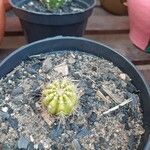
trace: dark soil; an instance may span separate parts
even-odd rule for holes
[[[142,116],[138,93],[139,92],[132,83],[131,79],[119,69],[110,62],[104,59],[95,56],[80,52],[71,52],[61,52],[45,54],[41,54],[29,57],[27,61],[23,62],[4,78],[0,80],[0,144],[1,142],[0,149],[4,150],[8,149],[12,150],[17,149],[37,149],[41,150],[45,149],[60,150],[126,150],[136,150],[140,142],[141,136],[144,132],[142,121]],[[79,99],[79,104],[75,112],[70,116],[63,118],[49,116],[46,111],[41,108],[41,91],[44,86],[55,79],[61,79],[65,77],[71,79],[77,87]],[[130,100],[129,102],[115,110],[107,112],[112,108],[127,101]]]
[[[61,14],[74,13],[85,11],[84,10],[89,7],[87,3],[85,2],[87,1],[81,0],[74,0],[66,2],[65,5],[64,5],[58,9],[49,11],[50,10],[48,10],[37,0],[29,0],[25,3],[20,3],[19,6],[20,7],[29,11],[38,12],[48,13],[55,14],[53,13],[57,14]]]

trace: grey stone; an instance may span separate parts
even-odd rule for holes
[[[2,132],[2,134],[3,132],[6,136],[9,130],[9,126],[7,122],[6,122],[2,124],[1,123],[1,128],[0,128]]]
[[[54,145],[51,145],[51,150],[58,150],[58,148],[56,144],[52,144]]]
[[[10,125],[13,129],[18,129],[18,120],[16,118],[10,117],[9,116],[8,121]]]
[[[69,57],[68,62],[68,63],[73,64],[77,61],[72,57]]]
[[[94,122],[95,122],[97,118],[97,114],[94,112],[92,112],[88,119],[88,121],[90,124],[94,124]]]
[[[78,127],[80,126],[74,123],[70,123],[70,130],[72,130],[76,132],[79,132],[80,127]]]
[[[90,132],[87,128],[83,127],[77,135],[77,139],[78,137],[79,139],[89,135],[90,133]]]
[[[55,66],[54,70],[59,73],[63,75],[63,76],[67,76],[69,73],[69,69],[67,64],[65,63],[67,62],[64,62],[60,64],[56,66]]]
[[[137,94],[139,92],[133,84],[129,82],[126,87],[127,89],[127,91],[131,92],[129,93],[133,93]]]
[[[27,67],[26,70],[28,73],[33,74],[37,74],[36,70],[30,67]]]
[[[13,113],[13,109],[8,105],[6,104],[2,109],[3,112],[9,112],[7,113],[11,114]]]
[[[3,150],[12,150],[9,145],[4,143],[5,144],[0,144],[0,149]]]
[[[82,77],[77,73],[73,73],[73,77],[77,80],[78,80]]]
[[[99,136],[99,140],[100,148],[104,149],[108,149],[109,145],[109,143],[104,139],[106,138],[100,137]]]
[[[136,147],[135,147],[137,140],[136,142],[136,138],[132,133],[129,137],[128,146],[130,150],[136,149]]]
[[[10,116],[8,112],[0,112],[0,117],[3,121],[7,120]]]
[[[60,136],[61,136],[61,135],[63,131],[62,126],[58,127],[59,126],[54,126],[51,130],[49,136],[52,140],[58,141]]]
[[[22,87],[18,87],[14,89],[13,88],[12,95],[12,96],[16,96],[22,94],[23,94],[23,88]]]
[[[76,139],[75,138],[72,142],[72,148],[75,150],[81,150],[81,146],[80,142]]]
[[[35,62],[32,66],[33,69],[37,71],[39,70],[42,65],[42,63],[40,62]],[[43,57],[42,61],[44,59]]]
[[[33,82],[32,83],[32,90],[34,91],[39,89],[39,83],[35,81]]]
[[[50,57],[48,57],[48,58],[44,60],[42,67],[43,72],[47,73],[51,70],[53,66],[52,65],[52,61]]]
[[[18,141],[17,143],[18,149],[27,149],[29,144],[31,143],[27,140],[27,139],[22,136],[21,136]]]
[[[24,103],[24,98],[23,94],[19,94],[21,95],[18,95],[14,97],[13,96],[12,102],[19,107],[22,106],[23,101]]]
[[[44,150],[44,148],[43,144],[40,143],[38,146],[38,150]]]
[[[34,148],[34,143],[32,142],[31,141],[28,145],[27,150],[33,150]]]

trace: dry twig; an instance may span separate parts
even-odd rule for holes
[[[132,101],[132,99],[128,99],[126,100],[120,104],[112,108],[111,108],[108,110],[102,113],[102,115],[105,115],[110,113],[118,109],[123,106],[124,106]]]

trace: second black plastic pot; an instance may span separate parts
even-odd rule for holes
[[[84,11],[76,13],[58,14],[54,14],[38,12],[34,12],[22,9],[20,6],[21,5],[24,3],[25,3],[29,0],[10,0],[10,2],[16,15],[18,16],[21,22],[25,35],[26,38],[28,43],[35,41],[49,37],[58,36],[58,35],[69,36],[82,36],[84,33],[88,19],[88,18],[92,13],[94,7],[96,3],[96,0],[85,0],[85,1],[88,5],[88,6]]]

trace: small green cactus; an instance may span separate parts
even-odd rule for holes
[[[42,92],[42,103],[47,109],[49,114],[56,115],[70,115],[75,108],[78,102],[78,98],[76,93],[76,89],[74,85],[71,81],[67,79],[62,79],[64,80],[56,80],[46,86],[46,87]]]
[[[52,10],[57,9],[65,4],[66,0],[40,0],[43,5],[49,10]]]

